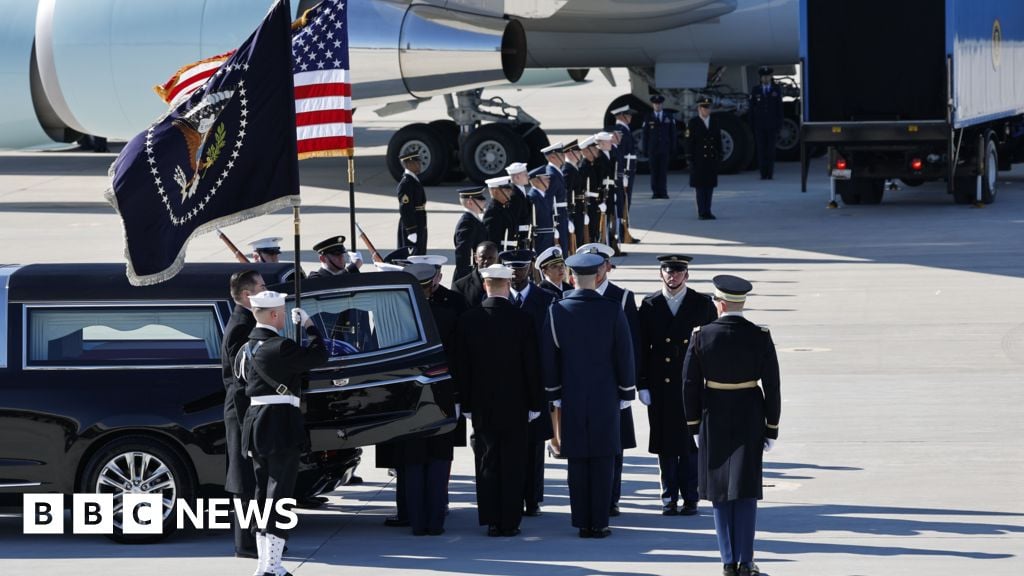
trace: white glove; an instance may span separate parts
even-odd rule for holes
[[[529,411],[528,414],[528,422],[532,422],[540,416],[540,412],[538,411]]]
[[[651,401],[650,391],[646,389],[642,389],[638,391],[638,395],[641,402],[643,404],[650,407]]]
[[[631,403],[631,400],[620,400],[620,410],[624,410],[629,408]]]
[[[770,452],[774,446],[776,441],[775,439],[767,438],[765,438],[764,443],[764,452]]]
[[[470,412],[464,412],[463,415],[466,419],[466,420],[470,421],[472,420],[472,416]]]
[[[554,230],[554,238],[557,242],[560,238],[560,234],[558,229],[557,226]]]
[[[412,243],[416,243],[418,237],[416,233],[414,233],[407,235],[407,237],[408,241]]]
[[[692,435],[692,436],[694,443],[698,448],[699,449],[700,447],[699,434],[694,434],[696,435]]]
[[[291,319],[294,324],[300,324],[304,327],[307,327],[313,324],[308,314],[302,309],[297,307],[292,309]]]
[[[605,213],[607,209],[607,205],[603,202],[598,205],[600,212]]]
[[[590,222],[589,214],[585,214],[584,217],[584,224],[589,226]]]
[[[561,408],[562,406],[561,400],[559,399],[555,400],[554,400],[550,403],[556,408]]]
[[[362,254],[358,251],[351,251],[347,253],[350,263],[360,263],[364,260]]]
[[[568,231],[570,234],[574,234],[575,232],[574,222],[570,221],[568,223]]]
[[[456,419],[458,419],[460,415],[461,411],[461,406],[458,402],[455,405],[455,415]]]

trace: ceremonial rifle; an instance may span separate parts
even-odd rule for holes
[[[234,244],[218,227],[216,230],[221,240],[224,242],[228,249],[232,251],[238,262],[243,263],[251,263],[248,259]]]
[[[382,263],[386,261],[384,259],[374,246],[360,226],[355,222],[355,228],[357,231],[360,238],[371,253],[374,263]]]

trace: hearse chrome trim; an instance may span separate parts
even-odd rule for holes
[[[382,386],[386,386],[414,381],[420,385],[428,385],[451,379],[451,375],[446,373],[435,377],[428,377],[420,375],[413,377],[373,381],[350,385],[342,385],[336,384],[330,388],[323,388],[311,389],[304,392],[304,395],[319,394],[333,392],[337,392],[337,387],[342,386],[344,390],[356,390],[366,388]]]
[[[33,487],[42,485],[42,482],[0,482],[0,489],[7,488]]]
[[[18,265],[0,265],[0,341],[6,343],[0,347],[0,368],[7,368],[8,351],[6,346],[8,330],[8,320],[7,313],[9,301],[8,298],[8,288],[10,276],[23,266]]]

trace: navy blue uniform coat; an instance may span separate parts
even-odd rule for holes
[[[244,383],[240,383],[234,376],[232,364],[238,352],[247,341],[255,325],[255,319],[250,310],[236,304],[225,330],[221,353],[222,363],[222,376],[225,388],[224,414],[227,458],[227,471],[224,490],[230,493],[251,496],[255,488],[255,479],[251,462],[247,458],[241,448],[241,432],[249,402]]]

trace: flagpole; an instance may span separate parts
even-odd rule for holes
[[[293,276],[295,297],[295,307],[301,308],[301,289],[302,271],[300,263],[301,252],[300,239],[300,208],[297,203],[293,208],[294,234],[294,272]]]
[[[352,253],[357,251],[356,242],[357,235],[356,230],[355,195],[355,176],[354,153],[354,148],[347,150],[348,164],[349,203],[350,221],[350,227],[351,231],[350,235],[351,249]]]

